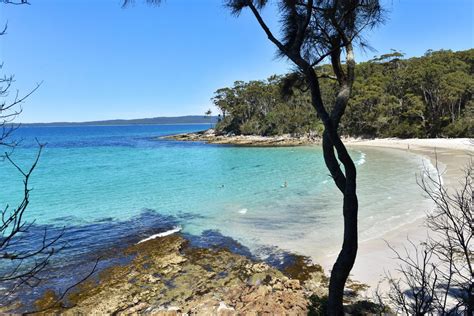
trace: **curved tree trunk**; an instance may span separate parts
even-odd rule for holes
[[[358,201],[356,193],[356,168],[344,145],[335,131],[331,133],[337,137],[335,140],[337,146],[334,145],[330,136],[330,132],[326,130],[323,139],[323,151],[326,164],[331,173],[336,184],[343,194],[344,235],[342,248],[334,265],[331,273],[329,289],[328,310],[330,315],[343,315],[343,296],[345,283],[354,264],[356,258],[358,246]],[[335,147],[339,160],[343,163],[345,171],[345,176],[344,187],[340,178],[342,174],[334,152]]]
[[[338,133],[338,128],[340,120],[344,112],[350,97],[352,87],[354,62],[349,54],[347,76],[338,76],[340,85],[339,92],[337,96],[335,105],[330,115],[325,111],[319,87],[318,79],[313,69],[306,68],[306,76],[311,92],[313,106],[322,120],[324,125],[323,144],[322,144],[325,163],[337,187],[343,195],[344,238],[341,250],[331,272],[329,288],[328,309],[328,314],[336,316],[343,315],[343,296],[345,283],[354,264],[356,258],[358,246],[358,201],[356,191],[356,179],[357,175],[355,165],[340,137]],[[339,58],[333,58],[333,67],[336,73],[340,64]],[[344,168],[344,172],[340,167],[341,162]]]
[[[325,18],[330,25],[329,29],[333,28],[336,32],[331,35],[324,31],[322,37],[327,36],[326,42],[322,43],[327,49],[326,53],[315,60],[311,60],[302,56],[302,50],[310,23],[314,13],[313,0],[303,3],[306,9],[304,14],[296,9],[296,3],[286,3],[293,9],[288,12],[292,20],[291,24],[296,28],[291,33],[291,40],[284,44],[275,37],[264,21],[253,1],[249,0],[234,3],[234,9],[239,13],[243,6],[248,6],[265,32],[269,40],[275,44],[283,55],[289,58],[304,74],[311,93],[311,103],[324,125],[323,150],[325,162],[336,185],[343,195],[344,236],[342,248],[331,272],[329,290],[328,315],[343,315],[343,300],[344,286],[355,261],[358,245],[358,229],[357,225],[358,203],[356,192],[356,170],[355,165],[347,151],[338,134],[338,127],[341,118],[349,101],[355,76],[355,62],[352,42],[357,31],[355,22],[358,8],[367,4],[362,4],[357,0],[346,1],[344,6],[335,0],[333,7],[327,9]],[[323,61],[325,57],[330,57],[332,68],[339,85],[339,90],[334,107],[329,115],[323,103],[318,78],[313,66]],[[346,9],[342,17],[345,26],[342,26],[337,12]],[[344,67],[341,62],[341,54],[344,49],[346,55]],[[374,12],[379,12],[378,1],[373,8]]]
[[[378,0],[372,1],[351,0],[341,1],[281,1],[282,20],[285,37],[283,42],[276,38],[260,14],[260,10],[266,5],[267,1],[241,0],[226,0],[227,5],[236,16],[245,8],[249,8],[268,38],[278,49],[281,55],[292,61],[305,76],[311,92],[311,102],[324,125],[323,148],[325,162],[336,185],[343,195],[344,237],[342,248],[331,272],[328,309],[330,315],[339,315],[343,313],[343,297],[344,285],[356,259],[358,240],[357,222],[358,204],[356,192],[356,167],[338,134],[339,122],[349,101],[355,76],[355,63],[352,42],[360,36],[360,32],[366,27],[373,27],[382,21],[382,10]],[[324,61],[329,56],[335,77],[339,85],[339,91],[334,108],[329,114],[323,103],[318,78],[313,67]],[[341,54],[345,50],[345,64],[341,64]]]
[[[358,246],[358,201],[356,193],[356,170],[351,158],[348,156],[349,161],[344,165],[346,169],[346,180],[343,187],[341,179],[342,174],[339,165],[334,153],[334,148],[327,132],[325,132],[323,139],[323,152],[326,165],[330,171],[337,186],[343,194],[344,235],[342,248],[335,263],[331,272],[329,290],[328,309],[329,315],[343,315],[343,296],[345,283],[354,264],[356,258]]]
[[[342,248],[334,265],[331,273],[329,289],[328,311],[330,311],[330,315],[343,315],[343,301],[344,285],[355,262],[358,246],[358,227],[357,223],[358,207],[358,201],[355,193],[345,193],[344,196],[343,208],[344,224],[344,239]]]

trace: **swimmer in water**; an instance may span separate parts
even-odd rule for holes
[[[281,188],[287,188],[288,186],[288,184],[286,180],[282,186],[281,184]]]

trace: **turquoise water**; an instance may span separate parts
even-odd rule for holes
[[[14,157],[19,164],[27,167],[38,150],[33,139],[48,143],[31,181],[32,191],[28,219],[35,219],[38,225],[74,227],[90,242],[99,244],[94,223],[120,223],[138,218],[146,209],[148,219],[140,222],[141,226],[153,225],[149,218],[155,214],[177,216],[177,224],[187,233],[197,234],[210,229],[216,230],[239,241],[252,250],[258,251],[260,246],[274,246],[318,258],[332,254],[339,247],[342,225],[341,196],[332,182],[324,165],[319,146],[284,148],[250,148],[159,140],[155,136],[200,130],[207,127],[198,125],[157,126],[55,127],[24,127],[15,134],[23,140],[22,145],[14,151]],[[428,205],[415,181],[415,173],[421,169],[423,158],[399,150],[359,148],[350,151],[358,166],[360,206],[360,235],[362,240],[376,237],[422,215]],[[0,176],[3,180],[0,198],[3,204],[15,205],[21,196],[21,178],[12,166],[3,160],[0,164]],[[125,231],[111,229],[107,233],[111,239],[119,238]],[[79,244],[75,246],[87,248],[91,245]]]

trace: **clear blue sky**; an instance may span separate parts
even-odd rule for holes
[[[15,88],[25,92],[37,82],[43,81],[43,85],[23,106],[22,122],[78,121],[119,118],[133,118],[201,114],[211,106],[210,99],[216,89],[230,85],[236,80],[263,79],[274,73],[284,73],[291,68],[287,61],[275,59],[275,49],[268,41],[254,19],[247,13],[238,18],[232,17],[219,0],[167,0],[159,7],[152,7],[139,3],[126,9],[121,9],[121,0],[30,0],[30,6],[0,6],[0,22],[8,21],[8,34],[0,38],[0,58],[4,63],[3,73],[16,75]],[[421,55],[428,49],[444,49],[461,50],[473,47],[473,30],[474,0],[384,0],[389,11],[387,24],[365,36],[377,51],[358,55],[358,60],[362,61],[395,48],[411,56]],[[264,13],[270,25],[277,29],[276,13],[270,8]]]

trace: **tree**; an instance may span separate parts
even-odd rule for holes
[[[295,82],[302,80],[311,92],[311,104],[324,126],[323,139],[323,151],[325,163],[336,185],[343,195],[344,237],[342,248],[331,272],[329,291],[328,310],[331,315],[343,315],[343,298],[344,286],[356,258],[358,243],[358,232],[357,225],[358,203],[356,191],[356,167],[339,135],[339,125],[350,98],[355,77],[354,44],[366,45],[362,39],[361,34],[365,29],[372,28],[382,22],[382,10],[378,0],[278,0],[283,37],[281,41],[276,38],[265,22],[260,12],[268,4],[268,0],[227,0],[226,4],[234,15],[239,15],[245,8],[250,10],[269,39],[278,49],[279,55],[292,61],[299,70],[299,76],[294,76]],[[324,104],[319,80],[322,77],[335,79],[337,83],[337,94],[333,104]],[[314,67],[321,63],[329,57],[334,75],[318,74]],[[146,0],[154,4],[161,2],[156,0]],[[131,0],[124,0],[124,5],[130,4]],[[340,59],[345,56],[345,63]]]
[[[474,285],[472,281],[474,276],[473,263],[474,259],[472,241],[474,234],[472,205],[473,201],[473,164],[471,160],[465,169],[465,176],[460,182],[460,188],[453,192],[449,192],[442,182],[440,171],[436,167],[436,173],[432,174],[429,170],[425,170],[419,184],[422,189],[435,204],[435,209],[428,214],[426,224],[432,234],[426,241],[419,245],[412,243],[413,252],[408,250],[403,254],[394,250],[400,263],[401,278],[397,280],[389,277],[390,289],[388,297],[393,306],[409,315],[424,315],[428,314],[451,315],[463,314],[474,315]]]
[[[429,50],[423,58],[418,58],[413,60],[414,67],[407,69],[405,76],[408,87],[408,91],[416,95],[420,96],[424,105],[423,116],[423,122],[425,133],[428,137],[437,137],[444,135],[453,136],[450,130],[454,127],[456,128],[456,121],[466,109],[471,101],[474,88],[474,82],[472,66],[472,50],[466,52],[471,54],[471,59],[463,60],[459,54],[448,51],[441,50],[436,52]],[[472,130],[472,120],[462,122],[467,128],[470,123]],[[460,137],[467,136],[462,131]]]
[[[0,304],[5,305],[11,303],[10,296],[19,290],[22,286],[35,287],[40,283],[53,256],[57,254],[66,244],[60,242],[64,233],[64,229],[56,235],[49,234],[46,228],[42,231],[33,228],[34,220],[30,221],[26,220],[26,213],[28,208],[31,189],[29,183],[31,177],[38,164],[42,151],[45,145],[38,142],[38,151],[30,167],[24,169],[13,159],[14,148],[18,145],[17,139],[13,138],[13,133],[21,126],[14,121],[22,112],[21,105],[40,87],[41,83],[21,97],[17,90],[10,96],[15,76],[3,74],[0,78],[0,149],[5,149],[4,154],[0,154],[0,162],[8,162],[16,169],[23,178],[22,197],[20,202],[13,208],[8,205],[0,209],[0,289],[4,295],[0,297]],[[61,304],[68,292],[91,277],[97,269],[100,258],[97,258],[90,272],[77,282],[68,287],[53,298],[49,305],[42,310],[36,312],[43,312]],[[27,0],[12,1],[8,0],[0,0],[0,4],[18,5],[29,4]],[[6,34],[7,24],[0,33],[0,38]],[[0,64],[1,71],[4,64]]]
[[[222,113],[223,118],[216,126],[216,132],[224,134],[230,133],[237,134],[255,134],[264,136],[273,135],[306,133],[317,129],[318,121],[309,101],[308,93],[295,88],[290,93],[285,90],[288,76],[272,76],[266,80],[252,81],[248,82],[236,81],[232,88],[218,89],[212,99],[215,105]]]
[[[58,250],[55,246],[62,234],[51,236],[46,231],[37,234],[30,231],[33,223],[24,220],[29,203],[29,196],[31,189],[29,185],[30,178],[38,163],[44,145],[40,144],[38,152],[31,166],[26,169],[20,167],[13,159],[13,151],[17,144],[17,140],[12,138],[14,131],[20,126],[13,122],[22,111],[21,104],[40,87],[40,83],[26,95],[20,96],[18,90],[11,95],[14,76],[3,74],[0,79],[0,148],[5,150],[4,154],[0,154],[1,161],[9,163],[23,176],[23,197],[17,206],[12,208],[8,204],[0,210],[0,283],[2,290],[13,294],[20,286],[25,285],[33,287],[40,281],[40,273],[48,264],[51,258]],[[27,1],[5,1],[4,4],[28,4]],[[3,37],[8,29],[6,24],[0,34]],[[9,300],[6,294],[0,301],[3,303]]]
[[[403,54],[395,51],[356,65],[354,82],[351,97],[340,123],[340,133],[347,136],[419,138],[428,137],[433,134],[444,137],[474,137],[474,103],[472,99],[474,88],[474,69],[471,65],[474,58],[474,49],[459,52],[445,51],[431,51],[421,57],[403,59]],[[267,79],[247,82],[236,81],[232,87],[218,89],[212,100],[225,118],[216,127],[216,131],[220,133],[271,135],[311,133],[321,135],[321,124],[311,104],[310,93],[297,72],[278,76],[274,75]],[[323,102],[330,108],[334,103],[338,88],[333,79],[331,65],[316,66],[316,71],[321,74],[320,87]],[[433,90],[440,101],[439,111],[433,110],[420,86],[430,86],[422,81],[430,77],[432,82],[440,82]],[[433,71],[436,67],[443,71]]]
[[[373,28],[382,21],[382,10],[378,0],[333,0],[279,1],[280,19],[282,26],[282,40],[277,39],[262,17],[261,11],[267,4],[267,0],[230,0],[226,2],[233,14],[238,15],[246,8],[250,10],[269,39],[278,49],[279,55],[289,59],[295,64],[311,93],[311,103],[324,125],[323,140],[323,151],[325,163],[336,185],[343,195],[344,237],[341,250],[331,272],[328,303],[328,314],[333,315],[343,315],[343,295],[345,283],[356,259],[358,243],[357,215],[358,211],[358,202],[356,190],[356,167],[339,135],[339,125],[350,98],[355,77],[354,44],[364,44],[360,35],[364,29]],[[314,67],[324,61],[329,58],[337,85],[336,99],[330,110],[328,104],[323,103],[318,74]],[[345,54],[345,64],[341,59]]]
[[[208,109],[205,113],[205,117],[207,117],[211,119],[212,112],[211,109]]]

